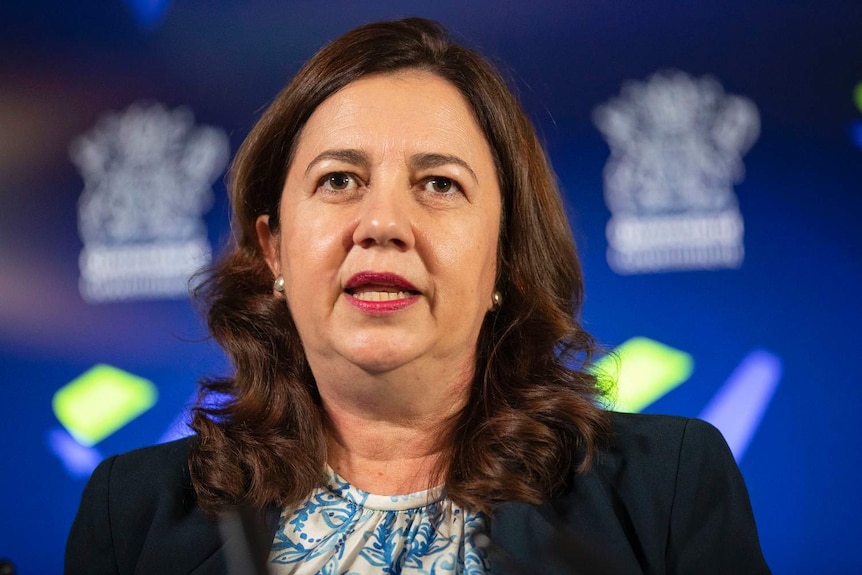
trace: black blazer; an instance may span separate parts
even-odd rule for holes
[[[612,414],[613,436],[591,470],[584,474],[572,474],[562,495],[539,506],[512,502],[500,505],[489,522],[489,555],[494,575],[574,573],[597,574],[761,574],[770,572],[762,555],[747,491],[728,447],[717,429],[699,420],[665,416]],[[108,458],[99,465],[87,485],[67,543],[65,569],[67,574],[227,574],[226,552],[219,533],[218,522],[205,516],[196,506],[187,465],[190,438]],[[266,545],[271,545],[280,511],[272,507],[257,514]]]

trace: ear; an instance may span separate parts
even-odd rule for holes
[[[269,215],[260,215],[256,221],[256,230],[259,244],[265,259],[275,278],[281,274],[280,268],[278,236],[270,230],[269,221]]]

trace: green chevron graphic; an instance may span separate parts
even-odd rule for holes
[[[115,432],[148,410],[156,403],[158,394],[156,386],[150,381],[106,364],[98,364],[57,391],[52,400],[53,410],[57,418],[69,433],[80,443],[85,446],[92,446]]]
[[[694,364],[692,356],[684,352],[645,337],[635,337],[623,343],[611,353],[599,359],[592,370],[601,378],[607,378],[614,383],[615,397],[614,409],[623,412],[639,412],[683,383],[689,378],[693,370]]]

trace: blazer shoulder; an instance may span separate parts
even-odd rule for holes
[[[139,449],[107,458],[95,470],[85,488],[78,511],[67,541],[66,556],[66,573],[132,573],[148,557],[165,558],[165,564],[183,565],[211,555],[219,541],[215,523],[203,515],[197,507],[188,466],[189,451],[193,438],[186,439]]]
[[[648,459],[653,465],[666,459],[676,467],[682,449],[711,449],[729,453],[726,443],[720,431],[708,422],[698,419],[676,416],[644,414],[634,414],[611,412],[611,435],[606,447],[600,455],[612,458],[624,458],[630,462]]]
[[[657,443],[663,443],[678,437],[683,433],[689,422],[694,421],[690,418],[680,416],[614,412],[610,412],[612,438],[618,442],[633,441],[651,441]]]
[[[651,544],[662,552],[667,571],[675,573],[770,573],[763,558],[747,490],[734,457],[721,432],[711,424],[702,420],[675,416],[612,414],[612,437],[599,463],[600,472],[608,483],[609,490],[616,493],[641,541],[650,540],[649,534],[660,528],[667,535]]]
[[[134,484],[150,492],[170,486],[176,487],[190,485],[190,477],[188,465],[190,446],[195,437],[187,437],[172,442],[141,448],[116,456],[112,462],[111,482],[117,484]]]
[[[535,506],[519,503],[501,505],[491,522],[494,541],[514,557],[528,566],[540,556],[544,566],[554,564],[560,568],[556,571],[547,567],[543,572],[570,572],[576,565],[591,573],[711,573],[715,571],[675,571],[669,568],[667,557],[675,511],[685,513],[690,502],[679,500],[677,488],[681,477],[684,485],[691,486],[690,478],[696,478],[696,461],[686,456],[693,434],[696,446],[722,441],[719,432],[706,423],[684,417],[617,413],[611,412],[611,434],[598,453],[593,465],[584,474],[572,470],[566,489],[546,504]]]
[[[597,462],[599,468],[610,470],[615,469],[623,465],[630,468],[644,466],[653,472],[667,471],[675,468],[687,428],[693,420],[684,417],[643,414],[632,414],[612,412],[610,416],[611,426],[610,435],[604,447],[600,450]]]

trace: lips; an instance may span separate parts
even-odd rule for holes
[[[363,311],[374,313],[387,313],[397,311],[410,305],[418,299],[419,291],[409,282],[397,274],[386,272],[360,272],[351,277],[344,287],[344,291],[348,294],[350,302]]]

